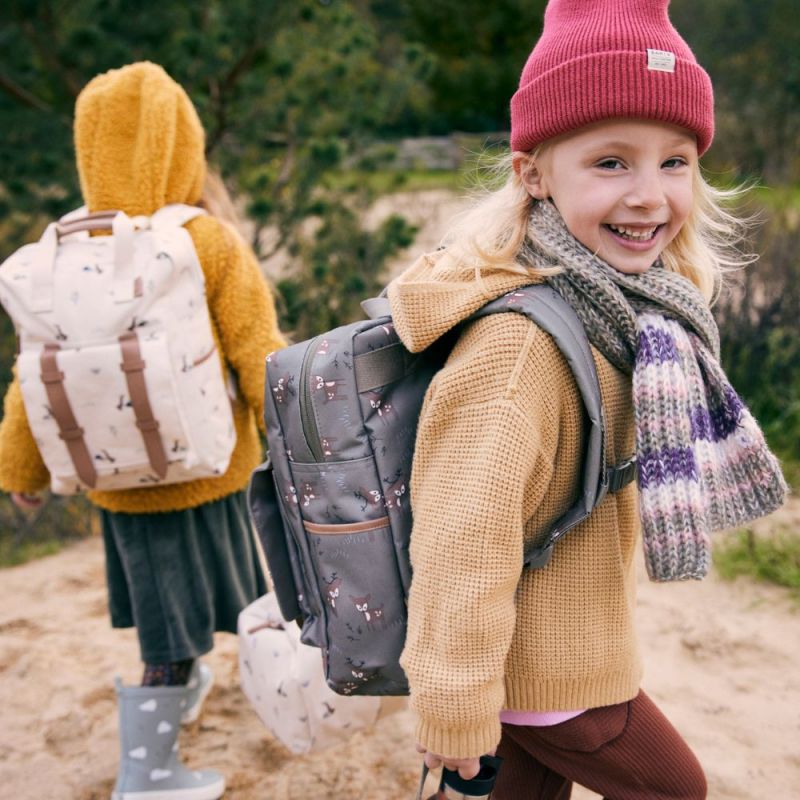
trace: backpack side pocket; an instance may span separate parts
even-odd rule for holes
[[[298,599],[302,585],[302,577],[297,573],[296,559],[292,557],[279,497],[276,490],[272,465],[269,459],[254,470],[248,487],[247,496],[250,515],[266,557],[275,594],[283,617],[287,620],[298,620],[303,616]]]

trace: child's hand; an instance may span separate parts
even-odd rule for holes
[[[41,496],[22,493],[12,493],[11,498],[14,504],[19,508],[23,510],[33,510],[38,508],[43,504],[43,499]]]
[[[431,769],[435,769],[442,765],[452,771],[456,771],[463,779],[468,780],[476,776],[480,770],[480,761],[478,757],[457,759],[444,757],[427,751],[423,746],[417,743],[416,748],[417,752],[424,754],[424,763]],[[497,752],[495,747],[488,754],[493,755]]]

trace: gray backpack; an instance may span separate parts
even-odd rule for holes
[[[406,631],[406,603],[411,577],[408,549],[412,526],[409,486],[418,417],[427,387],[436,371],[442,367],[458,333],[457,329],[419,354],[411,354],[396,336],[387,299],[377,297],[362,304],[371,319],[349,324],[274,353],[267,358],[265,400],[269,459],[253,473],[248,495],[251,513],[266,555],[280,609],[287,620],[296,619],[302,626],[301,641],[321,648],[327,681],[333,690],[343,694],[390,695],[407,694],[408,684],[399,662]],[[606,470],[603,410],[592,354],[582,326],[572,309],[546,284],[518,289],[483,306],[470,320],[497,313],[523,313],[552,336],[572,368],[589,421],[580,496],[549,531],[543,544],[525,552],[525,567],[538,568],[547,565],[554,543],[591,513],[608,491],[617,491],[633,479],[636,465],[632,460]]]

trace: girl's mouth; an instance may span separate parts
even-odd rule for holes
[[[628,242],[644,243],[653,240],[664,224],[659,224],[644,228],[640,227],[634,228],[621,225],[605,224],[602,226],[606,228],[615,236]]]

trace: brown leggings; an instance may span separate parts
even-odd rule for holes
[[[707,795],[706,781],[702,768],[686,743],[643,691],[634,700],[616,705],[593,709],[563,723],[546,727],[502,725],[502,736],[497,754],[504,759],[491,800],[569,800],[574,781],[610,800],[703,800]]]

